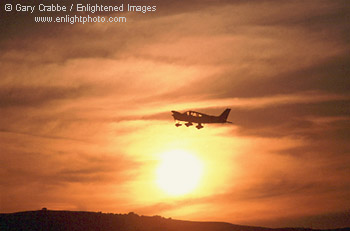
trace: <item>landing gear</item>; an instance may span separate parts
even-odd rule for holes
[[[195,127],[198,129],[204,128],[203,127],[200,123]]]
[[[184,124],[186,127],[192,126],[194,124],[192,122],[188,122]],[[204,126],[200,123],[198,123],[196,127],[198,129],[204,128],[202,127]],[[181,125],[181,123],[177,121],[175,124],[176,127],[179,127],[183,125],[182,123]]]

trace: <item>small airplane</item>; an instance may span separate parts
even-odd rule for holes
[[[187,111],[183,113],[182,113],[175,111],[170,111],[173,113],[172,115],[176,121],[186,121],[185,125],[188,127],[193,125],[193,123],[197,123],[197,124],[196,128],[199,129],[204,128],[202,124],[207,123],[233,123],[229,121],[227,121],[227,118],[229,114],[231,109],[227,108],[221,115],[217,116],[213,116],[198,112],[194,111]],[[178,122],[174,125],[177,127],[182,126],[182,124]]]

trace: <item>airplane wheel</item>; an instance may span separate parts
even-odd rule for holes
[[[199,124],[195,127],[198,129],[204,128],[203,127],[203,126]]]

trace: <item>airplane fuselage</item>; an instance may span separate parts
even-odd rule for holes
[[[172,111],[174,119],[178,121],[186,121],[185,125],[188,127],[189,126],[194,125],[191,123],[197,123],[198,125],[196,126],[198,129],[203,128],[202,124],[207,123],[232,123],[226,120],[230,111],[230,109],[226,109],[220,116],[213,116],[198,112],[194,111],[187,111],[183,113],[178,112],[176,111]],[[177,126],[177,127],[183,125],[179,123],[174,124]]]
[[[224,123],[227,121],[225,120],[220,118],[216,116],[212,116],[200,113],[200,114],[189,115],[185,113],[181,113],[176,111],[173,111],[172,110],[174,119],[180,121],[185,121],[195,123]]]

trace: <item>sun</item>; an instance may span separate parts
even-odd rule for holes
[[[201,161],[194,155],[187,152],[183,150],[172,150],[162,154],[160,163],[157,169],[156,176],[156,181],[158,186],[165,192],[170,195],[174,196],[178,196],[186,194],[192,192],[198,185],[202,176],[203,170],[203,165]]]

